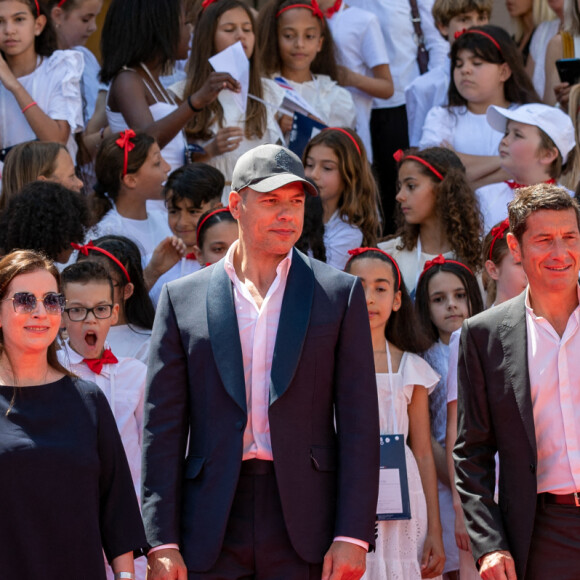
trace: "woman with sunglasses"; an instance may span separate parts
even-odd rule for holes
[[[59,293],[59,273],[50,261],[34,251],[16,251],[0,259],[0,496],[4,499],[0,521],[0,560],[2,564],[2,578],[21,578],[105,580],[104,552],[118,578],[134,578],[133,551],[139,552],[146,544],[142,524],[127,462],[113,416],[103,393],[92,383],[75,378],[58,361],[56,354],[56,339],[65,303],[63,295]]]

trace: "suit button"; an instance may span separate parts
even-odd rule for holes
[[[536,468],[534,464],[530,464],[529,467],[532,474],[534,474],[536,470]]]
[[[245,427],[245,425],[244,421],[239,420],[241,421],[236,422],[235,426],[238,430],[243,431]]]

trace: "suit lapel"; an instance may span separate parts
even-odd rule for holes
[[[270,389],[270,405],[283,395],[292,380],[296,370],[309,324],[314,290],[314,275],[306,257],[298,251],[294,250],[283,299],[272,363]]]
[[[207,302],[208,324],[208,331],[216,365],[222,381],[226,390],[244,412],[247,412],[246,405],[246,394],[242,352],[237,319],[235,311],[232,286],[231,280],[225,271],[222,263],[214,267],[208,287]]]
[[[537,453],[537,448],[533,416],[533,412],[529,374],[527,348],[527,331],[525,313],[525,292],[512,302],[500,327],[499,332],[506,362],[507,377],[514,393],[527,436],[534,452]]]

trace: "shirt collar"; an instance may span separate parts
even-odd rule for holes
[[[236,273],[233,261],[234,253],[238,246],[240,240],[236,240],[229,248],[224,259],[224,268],[231,280],[236,285],[242,285]],[[287,276],[292,260],[293,249],[292,247],[285,257],[278,265],[276,269],[277,277],[281,276],[285,279]]]
[[[83,364],[84,357],[77,352],[72,348],[70,344],[69,339],[64,342],[64,348],[69,361],[71,365],[79,364]],[[101,374],[108,374],[107,369],[109,365],[103,365],[103,370]],[[105,341],[104,348],[106,351],[111,346]]]

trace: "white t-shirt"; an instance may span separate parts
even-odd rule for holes
[[[374,13],[378,18],[386,45],[395,89],[394,95],[388,99],[374,99],[373,108],[391,108],[405,104],[404,90],[419,74],[419,68],[417,62],[417,47],[413,25],[411,19],[411,11],[409,0],[349,0],[349,4]],[[435,27],[431,11],[433,4],[433,0],[417,0],[421,21],[421,26],[425,39],[425,45],[429,53],[429,68],[433,69],[444,64],[445,59],[449,51],[449,44],[443,38]]]
[[[138,220],[126,218],[120,215],[114,206],[95,227],[99,237],[106,235],[119,235],[127,237],[137,244],[143,257],[151,255],[159,243],[172,234],[167,222],[167,216],[162,211],[147,211],[147,219],[143,220]]]
[[[338,209],[325,225],[323,239],[326,251],[326,262],[339,270],[343,270],[349,258],[348,250],[360,247],[363,240],[363,234],[359,228],[350,224],[340,217]]]
[[[100,65],[94,54],[84,46],[76,46],[73,50],[80,52],[84,58],[84,68],[82,76],[83,116],[85,124],[93,116],[99,91],[102,90],[99,79]]]
[[[118,357],[128,357],[137,359],[146,364],[148,363],[149,350],[151,335],[151,330],[126,324],[111,327],[107,336],[107,340],[114,354]]]
[[[410,146],[415,147],[419,144],[423,128],[427,115],[432,108],[446,106],[448,101],[448,91],[450,82],[451,60],[447,58],[446,63],[416,78],[405,90],[405,98],[408,121]]]
[[[83,55],[75,50],[56,50],[49,58],[37,56],[37,68],[31,73],[17,79],[45,114],[52,119],[66,121],[70,127],[70,133],[66,146],[74,161],[78,149],[73,134],[84,130],[81,82],[84,65]],[[13,94],[0,83],[0,143],[2,148],[10,147],[26,141],[36,140],[37,136],[31,128]]]
[[[149,292],[150,297],[155,307],[156,307],[164,284],[180,278],[197,271],[202,267],[197,260],[183,258],[178,262],[169,270],[160,276]]]
[[[532,37],[530,45],[530,55],[533,59],[535,64],[532,80],[534,87],[540,98],[543,98],[545,87],[545,62],[548,43],[558,32],[560,25],[560,19],[556,19],[549,21],[540,23],[535,30]]]
[[[340,86],[327,75],[313,75],[313,81],[298,83],[288,80],[288,84],[304,98],[318,114],[323,123],[330,126],[354,128],[356,124],[356,112],[352,96],[349,91]],[[276,82],[272,79],[264,79],[264,84],[274,94],[279,88]],[[281,73],[275,73],[273,77],[279,77]]]
[[[433,107],[427,115],[419,145],[421,149],[440,146],[444,142],[450,143],[454,150],[460,153],[485,156],[498,156],[498,149],[503,133],[494,129],[488,124],[485,114],[478,115],[470,112],[466,107]],[[511,104],[510,109],[518,107]]]
[[[354,7],[345,8],[344,1],[338,12],[331,17],[328,21],[337,49],[337,59],[340,64],[355,72],[373,78],[373,67],[390,63],[385,43],[377,17],[370,12]],[[351,87],[346,87],[352,95],[356,110],[356,131],[364,144],[370,161],[372,161],[372,150],[369,124],[373,99],[371,95]]]

